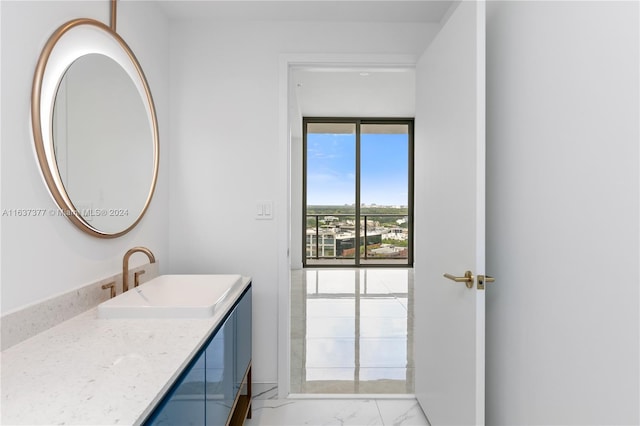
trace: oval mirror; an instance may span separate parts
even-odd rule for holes
[[[32,123],[36,152],[43,177],[52,196],[58,205],[60,214],[66,216],[78,227],[89,234],[104,238],[118,237],[133,229],[147,210],[154,191],[158,172],[159,150],[157,123],[153,101],[143,72],[133,53],[122,39],[106,25],[90,19],[80,19],[69,22],[58,29],[51,37],[41,55],[36,71],[32,96]]]

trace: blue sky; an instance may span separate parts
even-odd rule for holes
[[[355,203],[355,134],[328,134],[308,133],[307,138],[307,205],[342,205]],[[397,134],[361,134],[361,203],[384,205],[407,205],[408,153],[407,135]]]

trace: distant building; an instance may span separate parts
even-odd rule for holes
[[[393,240],[404,241],[408,239],[408,230],[405,228],[386,228],[382,236],[383,239],[389,240]]]
[[[316,239],[316,233],[314,229],[307,229],[306,234],[306,254],[307,258],[311,258],[320,257],[320,258],[327,257],[331,258],[336,256],[336,234],[334,230],[319,230],[319,234]]]
[[[319,258],[352,257],[355,246],[355,234],[351,232],[344,232],[338,233],[333,229],[319,229],[317,238],[315,229],[307,229],[306,234],[306,256],[309,258],[321,257]],[[366,246],[379,245],[382,243],[382,233],[378,231],[374,231],[366,236]],[[360,235],[360,247],[365,245],[364,235]],[[353,253],[349,254],[350,250]]]
[[[408,252],[407,248],[403,247],[398,247],[391,245],[387,244],[383,244],[381,247],[370,250],[369,257],[396,258],[406,258]]]
[[[356,250],[366,246],[367,250],[363,257],[403,257],[397,253],[403,252],[406,257],[407,249],[402,247],[396,249],[392,244],[384,245],[381,241],[386,240],[404,241],[408,240],[408,228],[401,226],[406,223],[408,218],[398,214],[399,219],[390,221],[379,219],[385,215],[380,216],[375,214],[365,215],[360,222],[361,232],[359,245],[355,243],[356,222],[353,216],[344,214],[336,215],[329,214],[321,216],[317,214],[315,227],[311,227],[306,230],[305,250],[307,258],[355,258]],[[375,203],[370,206],[375,207]]]

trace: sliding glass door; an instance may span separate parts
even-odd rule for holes
[[[304,133],[303,166],[303,214],[304,266],[412,265],[413,191],[413,119],[337,119],[305,118],[303,122]]]

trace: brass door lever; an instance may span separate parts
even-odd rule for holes
[[[465,283],[467,288],[471,289],[473,287],[474,277],[472,272],[470,271],[466,271],[464,275],[464,276],[461,277],[455,276],[451,274],[446,273],[445,272],[444,277],[456,282],[463,282]]]

